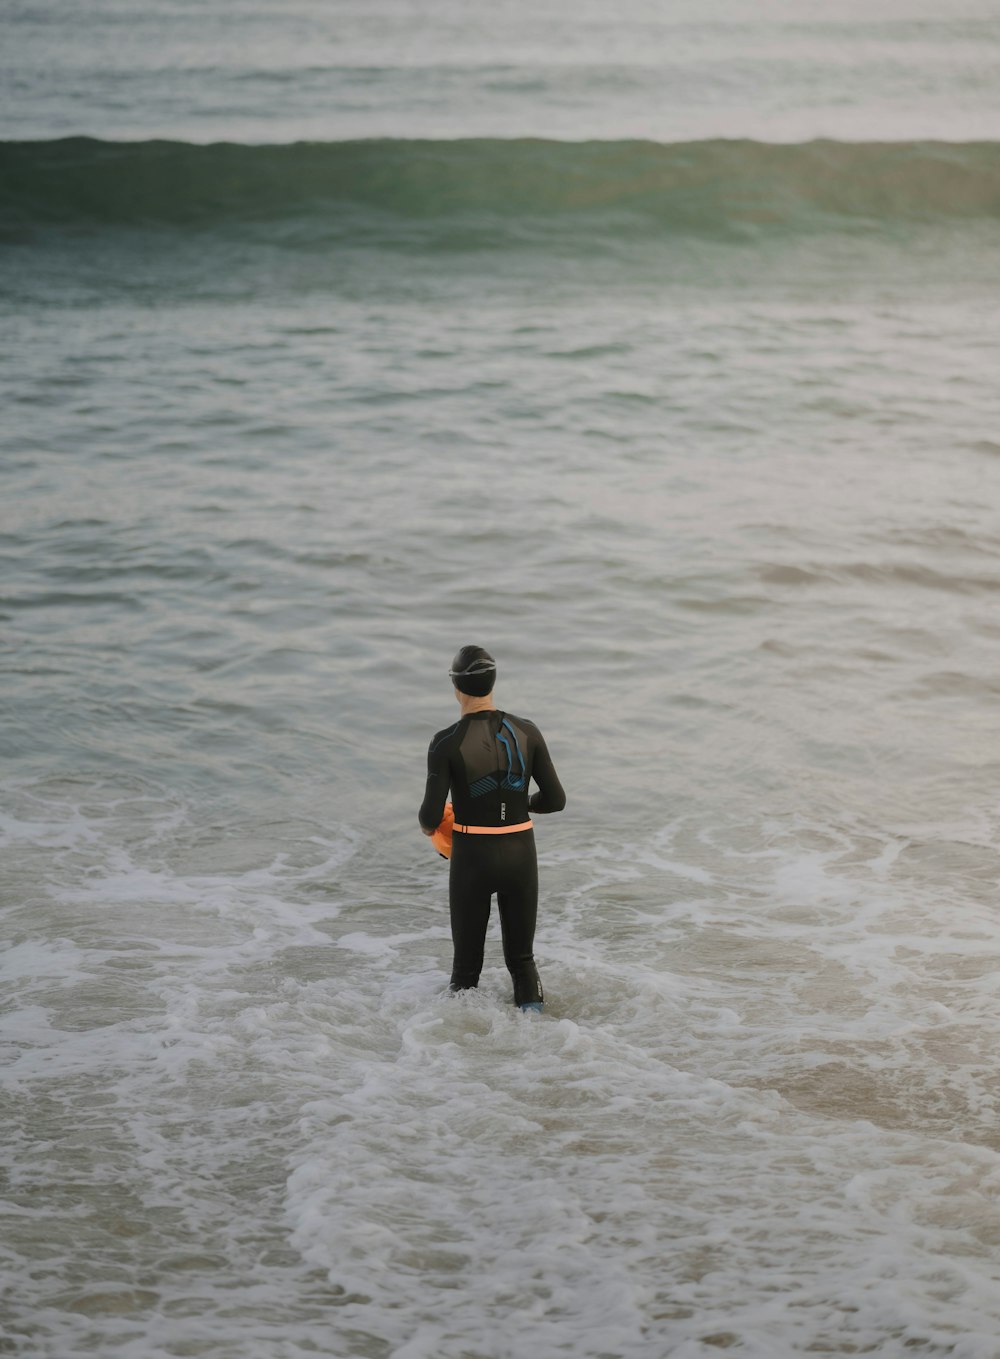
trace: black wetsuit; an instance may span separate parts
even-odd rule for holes
[[[566,798],[540,731],[533,723],[495,709],[465,715],[454,725],[436,734],[429,747],[426,791],[419,815],[421,827],[430,832],[439,826],[450,788],[456,824],[492,827],[512,826],[529,820],[529,815],[562,811]],[[449,893],[454,962],[451,983],[452,990],[476,987],[483,964],[484,947],[492,894],[497,895],[506,964],[513,979],[515,1004],[542,1000],[542,990],[533,958],[538,886],[534,833],[531,829],[503,834],[454,833],[452,844]],[[528,784],[532,778],[539,788],[529,796]]]

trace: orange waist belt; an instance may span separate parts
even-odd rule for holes
[[[453,831],[472,834],[499,835],[523,831],[533,828],[533,823],[530,819],[521,823],[497,826],[460,825],[456,823],[453,827]]]

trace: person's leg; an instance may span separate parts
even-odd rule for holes
[[[498,860],[498,880],[502,885],[497,893],[498,907],[502,931],[505,962],[513,979],[515,1005],[538,1004],[543,1001],[543,991],[533,957],[533,945],[537,913],[538,881],[534,834],[529,831],[495,839]]]
[[[450,987],[453,991],[476,988],[483,967],[485,939],[489,917],[492,892],[479,847],[471,842],[474,837],[456,832],[453,842],[449,879],[449,903],[454,956]]]

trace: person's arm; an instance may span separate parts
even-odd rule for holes
[[[447,755],[447,744],[445,737],[454,731],[454,727],[447,732],[434,738],[428,750],[428,769],[424,798],[417,816],[424,834],[430,836],[440,825],[444,812],[444,807],[449,789],[450,779]]]
[[[533,813],[545,814],[558,812],[564,809],[566,804],[566,795],[556,772],[543,737],[536,727],[537,743],[533,756],[532,777],[538,786],[538,790],[532,793],[529,799],[529,810]]]

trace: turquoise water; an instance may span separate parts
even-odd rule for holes
[[[375,1359],[846,1354],[996,1359],[1000,1301],[996,1093],[998,669],[998,28],[985,7],[945,17],[912,3],[826,11],[805,5],[548,9],[290,4],[280,11],[216,3],[70,11],[22,3],[8,17],[0,155],[2,699],[3,1113],[0,1347],[21,1355]],[[480,993],[449,998],[445,870],[416,828],[428,736],[451,719],[449,657],[468,640],[498,655],[500,703],[540,722],[570,798],[566,812],[538,826],[543,896],[537,951],[548,1013],[514,1014],[494,924]]]

